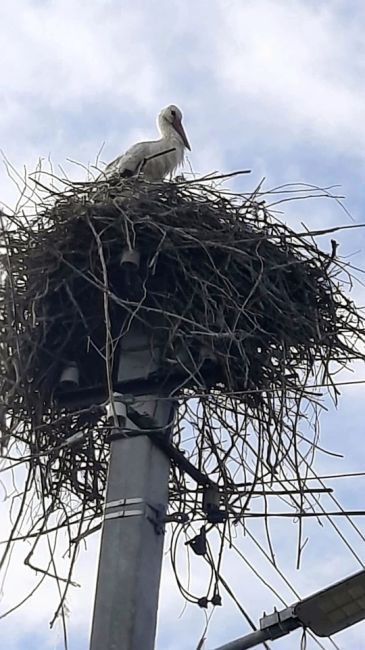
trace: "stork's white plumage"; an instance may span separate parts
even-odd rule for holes
[[[179,108],[173,104],[161,110],[156,121],[162,137],[158,140],[136,143],[123,154],[107,165],[103,173],[107,178],[118,174],[123,177],[128,177],[140,174],[145,178],[152,181],[157,181],[174,172],[178,166],[183,163],[185,147],[190,150],[190,146],[182,124],[182,114]]]

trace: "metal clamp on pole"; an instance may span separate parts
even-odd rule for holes
[[[110,400],[106,406],[106,410],[107,420],[112,423],[116,423],[117,421],[119,427],[125,426],[127,415],[127,407],[125,402],[124,397],[121,393],[114,392]]]
[[[264,615],[260,620],[260,630],[265,632],[269,635],[267,638],[274,640],[287,634],[291,631],[301,626],[301,624],[294,612],[294,606],[290,606],[283,610],[279,611],[275,609],[273,613],[269,615]]]
[[[165,508],[162,504],[151,504],[139,497],[134,497],[132,498],[124,498],[108,502],[105,506],[105,511],[104,520],[118,519],[123,517],[142,516],[152,523],[157,534],[163,534],[165,530],[165,524],[167,520]],[[124,506],[120,509],[118,506]],[[112,512],[108,511],[112,508]],[[139,508],[134,507],[139,505]],[[118,508],[117,511],[113,509]]]
[[[145,503],[142,498],[137,497],[135,498],[129,498],[114,500],[109,502],[105,504],[105,513],[104,518],[105,520],[131,516],[145,515]],[[125,506],[121,509],[115,510],[112,512],[106,512],[110,509],[113,509],[119,506]],[[137,509],[133,509],[130,507],[136,505],[141,505],[144,507]]]

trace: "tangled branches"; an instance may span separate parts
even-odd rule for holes
[[[303,457],[298,450],[301,416],[308,416],[308,404],[317,405],[318,395],[310,387],[315,384],[333,385],[333,371],[362,356],[359,345],[365,334],[358,311],[342,290],[343,264],[336,258],[335,244],[331,253],[321,252],[308,232],[297,233],[271,216],[264,203],[255,196],[235,196],[208,184],[188,181],[154,184],[132,179],[111,183],[67,184],[61,192],[48,191],[25,223],[19,214],[2,218],[3,268],[0,313],[0,349],[3,441],[8,447],[8,458],[16,462],[28,461],[28,485],[35,485],[43,503],[43,514],[34,525],[44,532],[56,512],[59,526],[79,522],[76,541],[93,529],[94,519],[102,513],[109,449],[104,405],[113,389],[118,388],[118,359],[121,342],[133,323],[143,324],[157,353],[156,368],[148,381],[162,382],[179,401],[180,407],[173,443],[197,469],[219,488],[220,502],[229,520],[241,521],[258,484],[288,470],[297,480],[296,496],[290,496],[295,511],[300,513],[304,502]],[[170,483],[170,510],[187,514],[192,522],[205,520],[200,487],[190,478],[174,455]],[[60,399],[59,384],[62,373],[71,363],[79,369],[79,386],[72,410]]]

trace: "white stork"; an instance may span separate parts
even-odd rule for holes
[[[130,177],[141,173],[146,180],[157,181],[174,172],[177,167],[183,163],[185,147],[190,150],[190,146],[182,124],[182,113],[176,105],[170,105],[160,111],[156,121],[162,137],[158,140],[137,143],[120,156],[107,165],[101,177],[110,177],[118,174],[122,177]]]

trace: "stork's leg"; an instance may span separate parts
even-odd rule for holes
[[[136,174],[138,178],[143,172],[145,166],[149,159],[145,157],[139,164],[136,170]]]

